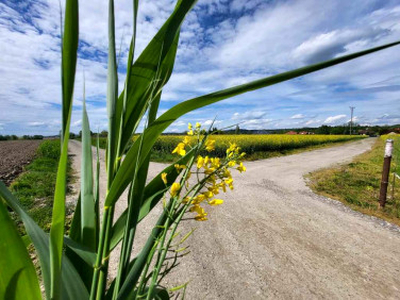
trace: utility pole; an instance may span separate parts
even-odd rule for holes
[[[350,128],[350,135],[352,135],[353,120],[353,112],[355,108],[355,107],[350,106],[351,113]]]

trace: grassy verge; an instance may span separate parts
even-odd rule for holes
[[[47,140],[42,142],[38,148],[35,158],[30,164],[25,167],[25,171],[12,183],[10,187],[12,192],[26,209],[37,224],[46,231],[49,231],[51,223],[52,208],[58,163],[60,155],[60,140]],[[25,234],[23,226],[21,221],[17,220],[18,228],[21,234]]]
[[[309,184],[312,189],[317,193],[340,201],[353,209],[369,215],[375,216],[396,224],[400,226],[400,182],[395,183],[394,193],[392,198],[393,176],[391,172],[386,207],[380,210],[378,201],[382,173],[384,146],[385,146],[385,137],[378,139],[370,151],[362,154],[355,158],[352,163],[332,168],[324,169],[312,173],[307,177],[310,179]],[[396,157],[393,157],[392,170],[396,167],[394,163]],[[400,138],[397,142],[399,144]]]

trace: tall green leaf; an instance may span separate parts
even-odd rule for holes
[[[22,240],[18,233],[13,221],[10,217],[2,201],[0,201],[0,227],[2,231],[0,242],[0,271],[0,299],[41,299],[41,294],[35,269]]]
[[[78,0],[66,0],[64,34],[62,41],[62,63],[61,67],[62,73],[61,72],[62,86],[62,129],[61,140],[64,138],[70,111],[72,107],[72,99],[74,87],[75,76],[77,56],[79,28],[79,15]]]
[[[109,123],[108,126],[107,160],[107,164],[108,180],[108,186],[113,178],[115,161],[117,156],[116,151],[118,143],[117,131],[118,127],[116,123],[119,116],[117,116],[115,112],[116,108],[116,102],[118,98],[118,78],[116,58],[115,39],[115,33],[114,0],[109,0],[109,11],[108,34],[109,43],[108,56],[108,65],[107,88],[107,110]]]
[[[314,72],[378,51],[400,44],[400,42],[396,42],[381,46],[326,61],[268,77],[226,89],[215,92],[188,100],[180,103],[170,109],[158,118],[146,131],[146,135],[143,148],[143,155],[150,152],[153,145],[160,134],[171,124],[177,119],[187,113],[210,104],[251,91],[279,83]],[[134,173],[137,152],[139,147],[137,140],[127,153],[123,162],[116,175],[105,201],[106,205],[111,205],[116,202],[129,183]]]
[[[11,193],[4,184],[4,183],[0,181],[0,197],[4,199],[9,206],[16,212],[21,219],[38,255],[42,274],[46,292],[46,297],[50,300],[50,258],[49,237],[33,220],[25,211],[19,202]],[[62,275],[62,294],[64,299],[86,299],[88,296],[88,292],[79,275],[67,257],[64,257],[62,261],[63,274]]]
[[[83,99],[82,122],[82,152],[81,175],[81,230],[80,243],[93,251],[97,251],[97,246],[96,244],[98,227],[97,229],[95,203],[93,189],[93,165],[91,140],[91,134],[88,117],[86,109],[85,99]]]
[[[63,244],[65,219],[65,205],[66,183],[68,152],[68,146],[70,122],[71,117],[76,66],[78,42],[79,40],[79,15],[78,0],[66,0],[64,35],[62,38],[62,128],[62,150],[58,168],[53,208],[52,221],[50,232],[50,252],[51,296],[52,299],[61,299],[61,276]]]

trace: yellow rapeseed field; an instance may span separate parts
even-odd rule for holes
[[[272,134],[270,135],[216,135],[211,138],[216,140],[214,153],[218,156],[222,156],[227,148],[233,143],[237,144],[243,152],[250,155],[259,152],[266,152],[283,151],[330,143],[352,140],[362,138],[362,136],[336,135],[284,135]],[[182,140],[182,136],[178,135],[164,135],[159,137],[154,146],[154,151],[167,153],[171,153],[178,143]]]

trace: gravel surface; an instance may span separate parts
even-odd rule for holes
[[[0,141],[0,180],[4,182],[7,186],[23,171],[23,167],[31,162],[34,156],[39,145],[43,141],[39,140],[12,140],[8,141]]]
[[[349,162],[355,156],[367,150],[372,146],[374,139],[365,139],[360,141],[294,155],[245,163],[248,172],[235,175],[235,190],[225,195],[226,202],[220,207],[207,208],[209,221],[203,222],[185,221],[180,229],[184,232],[196,227],[198,228],[188,242],[192,253],[181,259],[180,264],[163,283],[170,287],[190,281],[186,293],[186,299],[375,299],[400,299],[400,236],[398,228],[381,220],[352,211],[337,201],[313,194],[307,186],[303,176],[309,172],[338,163]],[[138,246],[145,241],[144,230],[151,228],[161,208],[157,207],[141,225],[138,232]],[[71,141],[71,152],[79,156],[80,142]],[[151,164],[151,175],[163,169],[163,164]],[[120,214],[124,208],[125,197],[119,201],[115,213]],[[115,257],[111,260],[112,276],[117,266]]]

